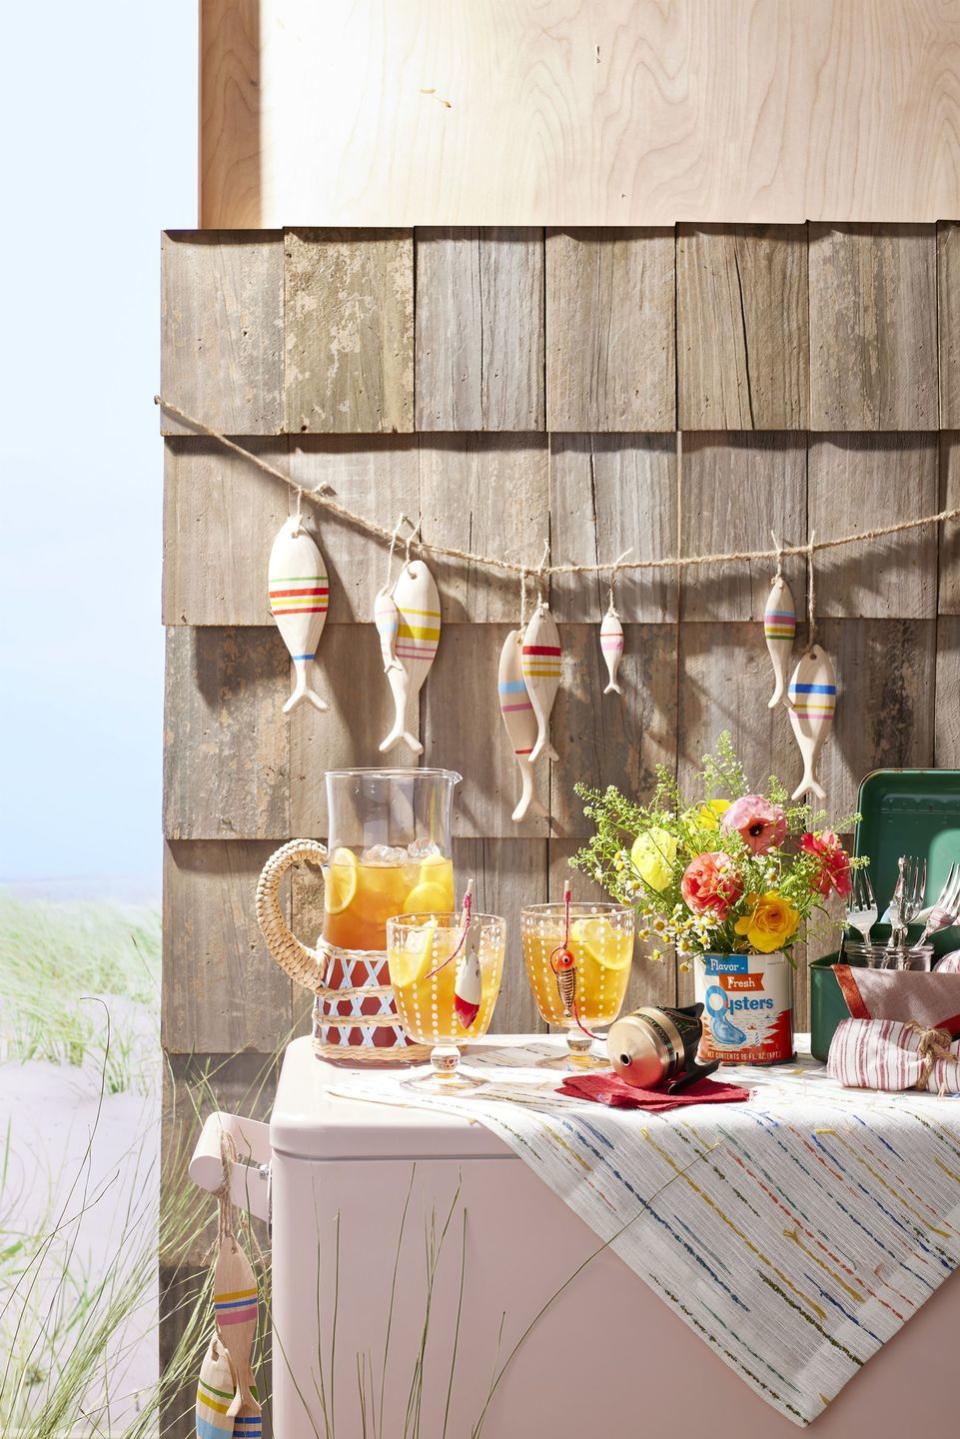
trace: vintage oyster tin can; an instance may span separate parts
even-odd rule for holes
[[[704,1006],[703,1029],[698,1058],[703,1063],[716,1059],[723,1063],[773,1064],[788,1061],[794,1057],[792,1005],[792,967],[782,951],[769,954],[706,954],[695,958],[695,995]]]

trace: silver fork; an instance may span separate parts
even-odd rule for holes
[[[928,916],[919,940],[911,947],[911,951],[919,951],[930,935],[953,925],[960,916],[960,864],[954,862],[949,870],[947,878],[937,899]]]
[[[891,934],[886,948],[891,951],[901,950],[905,944],[908,925],[922,907],[926,883],[926,862],[912,856],[901,856],[898,862],[898,877],[890,906],[891,918]]]
[[[851,893],[847,900],[846,913],[847,924],[858,931],[862,937],[865,945],[869,950],[871,928],[878,920],[878,908],[867,869],[858,868],[852,871],[851,880]]]

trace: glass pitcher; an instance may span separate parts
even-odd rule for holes
[[[451,835],[452,800],[461,776],[451,770],[423,768],[358,769],[328,771],[325,777],[328,806],[328,846],[314,840],[294,840],[277,851],[265,865],[257,887],[256,916],[272,957],[292,978],[316,994],[314,1033],[318,1052],[328,1057],[344,1057],[343,1050],[374,1050],[382,1060],[410,1047],[397,1022],[386,959],[386,925],[389,918],[405,914],[452,911],[455,906]],[[302,943],[289,929],[278,897],[281,878],[294,863],[305,860],[316,868],[324,899],[324,923],[315,950]]]

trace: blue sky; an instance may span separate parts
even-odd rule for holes
[[[161,859],[162,631],[160,621],[162,450],[152,396],[159,384],[159,231],[196,225],[197,0],[169,0],[156,7],[105,0],[84,6],[57,0],[50,6],[13,6],[5,22],[7,64],[0,104],[5,135],[3,263],[0,267],[0,382],[4,399],[0,444],[0,571],[5,599],[0,637],[0,880],[54,880],[127,876],[156,881]]]

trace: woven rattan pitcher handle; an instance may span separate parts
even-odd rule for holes
[[[279,848],[264,865],[257,884],[255,910],[258,923],[272,958],[295,981],[314,993],[323,987],[325,976],[325,956],[308,948],[292,934],[285,920],[279,900],[279,889],[283,876],[298,860],[306,860],[317,870],[321,886],[323,882],[321,866],[327,861],[327,848],[317,840],[294,840]]]

